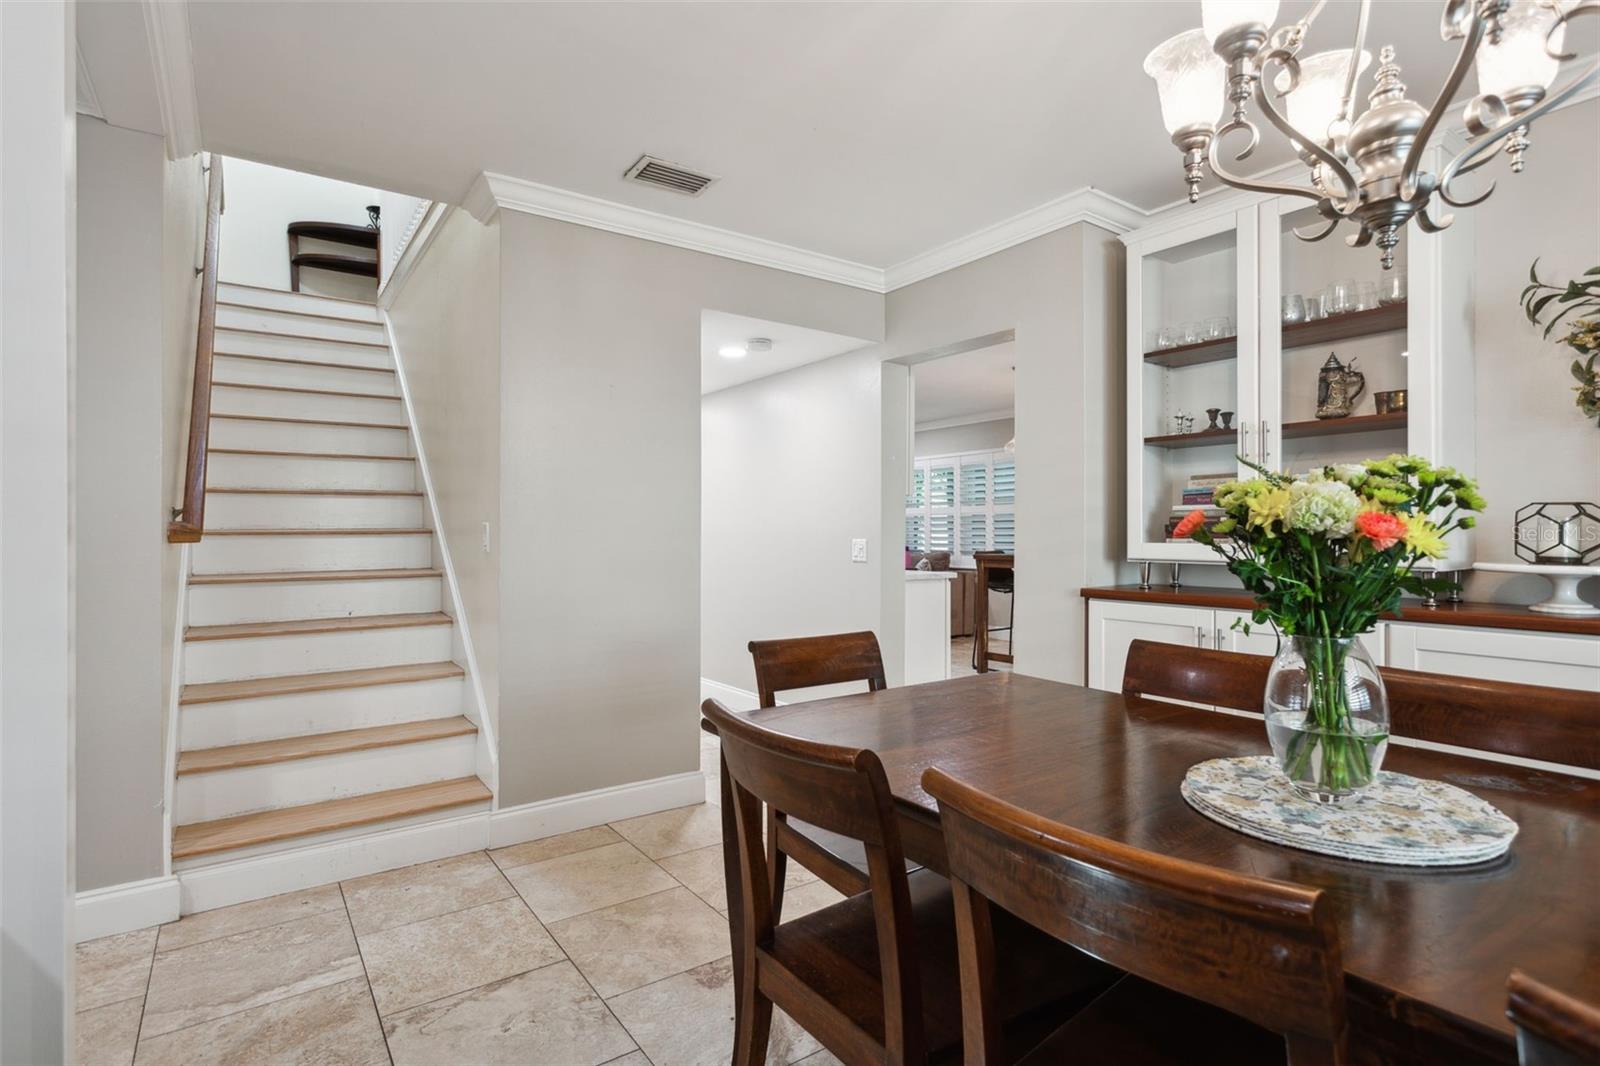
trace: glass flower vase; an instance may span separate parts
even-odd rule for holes
[[[1319,804],[1341,803],[1370,785],[1379,771],[1389,738],[1389,708],[1382,679],[1358,637],[1294,636],[1282,645],[1269,670],[1264,702],[1267,731],[1277,764],[1300,795]]]

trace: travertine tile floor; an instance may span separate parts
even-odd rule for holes
[[[488,852],[479,852],[186,917],[178,922],[90,942],[78,947],[77,1060],[87,1065],[248,1063],[437,1064],[520,1063],[559,1066],[689,1066],[727,1063],[732,1047],[733,994],[722,869],[714,739],[704,738],[701,757],[710,802]],[[788,1018],[775,1024],[768,1062],[826,1066],[837,1061]],[[840,899],[832,889],[792,865],[784,917],[796,916]]]

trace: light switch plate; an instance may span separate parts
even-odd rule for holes
[[[851,544],[851,561],[857,563],[863,563],[867,562],[867,538],[853,538]]]
[[[486,521],[481,524],[482,533],[481,538],[481,549],[484,554],[489,554],[491,550],[491,530],[490,523]]]

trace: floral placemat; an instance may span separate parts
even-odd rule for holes
[[[1470,793],[1448,784],[1381,770],[1371,787],[1339,805],[1318,805],[1299,796],[1269,756],[1213,759],[1189,768],[1181,788],[1184,799],[1200,813],[1232,829],[1274,843],[1355,860],[1417,866],[1466,865],[1502,856],[1519,830],[1516,824],[1497,808]]]

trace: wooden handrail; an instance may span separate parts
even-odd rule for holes
[[[167,538],[170,543],[197,543],[203,534],[212,386],[221,215],[223,210],[222,157],[214,155],[210,159],[201,298],[197,329],[195,362],[183,505],[168,526]]]

